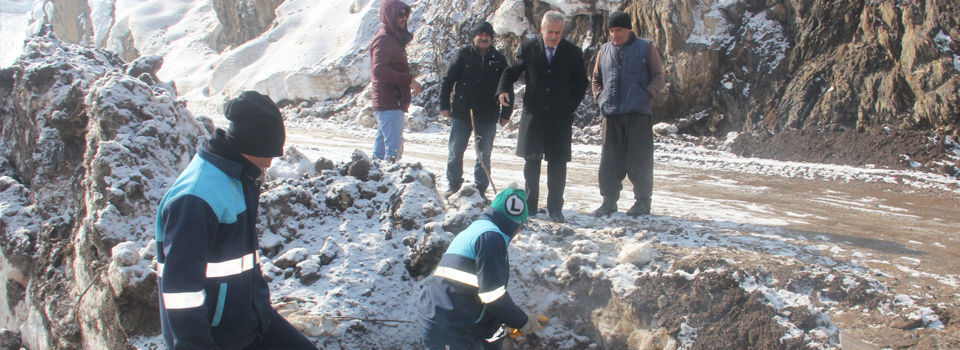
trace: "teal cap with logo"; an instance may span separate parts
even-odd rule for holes
[[[512,182],[506,186],[508,187],[499,192],[492,202],[491,206],[500,211],[519,224],[523,225],[527,222],[528,216],[528,209],[526,203],[526,191],[520,188],[516,182]]]

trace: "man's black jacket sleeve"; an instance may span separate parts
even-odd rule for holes
[[[450,96],[456,83],[460,78],[461,72],[460,55],[462,50],[456,50],[452,56],[446,71],[441,81],[439,100],[440,106],[440,110],[451,110]]]

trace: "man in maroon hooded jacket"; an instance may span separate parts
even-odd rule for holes
[[[373,158],[395,161],[401,157],[403,139],[404,113],[408,110],[411,100],[411,88],[414,95],[419,94],[422,89],[421,84],[410,73],[405,47],[412,39],[412,34],[406,29],[412,8],[402,2],[397,0],[385,0],[381,6],[380,18],[383,26],[377,33],[370,47],[372,70],[372,96],[374,113],[378,120],[378,130],[374,145]]]

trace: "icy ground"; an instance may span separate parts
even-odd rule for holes
[[[874,328],[901,319],[912,327],[948,337],[937,313],[960,302],[960,271],[955,261],[960,223],[956,214],[960,185],[956,179],[914,172],[740,158],[720,150],[697,146],[676,135],[658,138],[653,216],[633,219],[621,213],[632,204],[628,181],[620,200],[620,213],[598,219],[587,214],[600,204],[594,179],[600,146],[576,144],[566,191],[566,226],[550,223],[544,214],[534,217],[511,246],[512,275],[509,291],[524,309],[558,318],[537,337],[513,343],[520,348],[588,348],[595,342],[581,324],[590,322],[589,315],[560,315],[583,299],[573,288],[579,278],[608,283],[615,298],[635,298],[656,278],[711,279],[727,273],[745,293],[762,297],[765,305],[776,313],[772,321],[781,326],[780,343],[820,349],[838,348],[841,329],[873,341],[883,340]],[[348,164],[357,149],[369,152],[373,131],[359,126],[326,121],[288,125],[288,144],[303,153],[275,163],[269,172],[275,179],[264,193],[264,248],[277,255],[296,249],[302,262],[284,270],[275,266],[277,259],[261,259],[270,279],[273,296],[278,302],[296,301],[303,314],[399,321],[413,321],[421,284],[404,265],[417,251],[454,237],[443,229],[452,217],[476,215],[481,205],[475,193],[452,197],[446,211],[436,190],[445,190],[446,126],[432,124],[421,133],[407,132],[403,167],[376,163],[383,179],[363,181],[328,170],[318,175],[313,165],[320,158]],[[404,322],[375,323],[341,318],[335,335],[315,338],[322,348],[417,348],[416,327]],[[495,185],[522,180],[521,162],[511,153],[516,140],[501,131],[493,158]],[[408,230],[396,223],[396,208],[390,208],[401,188],[407,198],[418,198],[412,210],[426,214]],[[684,321],[675,335],[661,339],[659,348],[687,348],[696,342],[703,326]],[[351,190],[361,198],[343,212],[329,208],[329,200]],[[673,268],[707,256],[722,260],[724,268],[708,264],[696,269]],[[864,294],[876,301],[857,306],[856,301],[830,299],[838,292],[844,295]],[[158,337],[137,339],[139,349],[155,348]],[[624,330],[620,326],[594,330],[610,338]],[[654,339],[657,325],[631,331]],[[809,310],[808,320],[795,318],[798,309]],[[799,281],[816,281],[813,286],[798,287]],[[472,146],[464,163],[473,163]],[[472,171],[469,164],[464,171],[469,183]]]

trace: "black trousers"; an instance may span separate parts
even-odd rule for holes
[[[273,311],[271,315],[271,320],[269,328],[261,334],[253,336],[249,338],[226,344],[217,344],[220,349],[264,350],[316,350],[317,346],[302,333],[293,326],[277,312]]]
[[[548,191],[547,204],[547,208],[550,212],[561,211],[563,206],[563,198],[567,169],[567,162],[563,161],[548,161],[547,170],[547,187]],[[535,213],[538,207],[539,193],[539,182],[541,171],[542,158],[526,158],[524,168],[525,190],[527,194],[527,204],[531,214]]]
[[[602,122],[603,142],[601,159],[598,176],[599,189],[605,203],[615,203],[619,199],[624,177],[628,177],[634,186],[634,198],[639,202],[645,202],[648,206],[651,200],[653,184],[654,150],[651,115],[637,114],[623,114],[617,115],[605,116]]]

